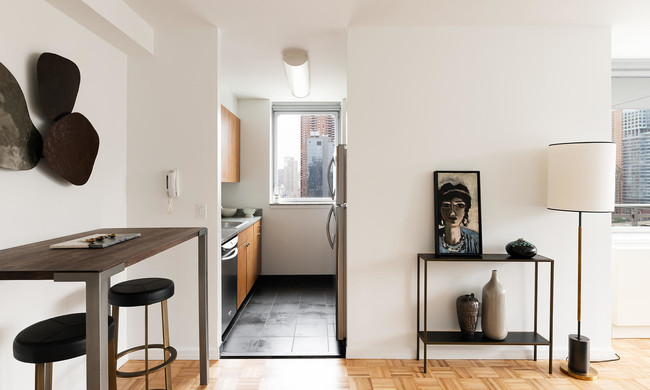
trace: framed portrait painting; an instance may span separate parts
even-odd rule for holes
[[[435,224],[436,228],[435,241],[436,255],[482,255],[482,249],[480,182],[479,171],[434,171]]]

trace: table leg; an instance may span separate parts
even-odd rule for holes
[[[199,232],[198,241],[199,256],[198,260],[199,264],[199,276],[198,274],[199,290],[198,294],[199,302],[199,345],[200,367],[200,385],[208,385],[209,348],[208,327],[208,275],[207,271],[208,263],[207,229],[204,229]]]
[[[534,293],[534,333],[537,334],[538,330],[538,276],[539,272],[538,271],[538,264],[539,263],[535,262],[535,280],[534,284],[535,288]],[[537,355],[538,349],[536,343],[534,346],[534,356],[533,360],[537,362]]]
[[[124,263],[102,272],[55,273],[53,281],[62,282],[76,281],[86,283],[86,352],[87,390],[108,390],[108,321],[109,307],[107,297],[110,286],[110,277],[124,270]]]
[[[421,295],[420,286],[420,259],[418,254],[417,259],[417,306],[416,304],[417,312],[417,317],[416,322],[417,326],[416,339],[417,337],[416,350],[416,359],[419,360],[420,358],[419,352],[420,340],[419,334],[420,330],[420,293]]]
[[[549,325],[549,343],[550,341],[549,350],[549,374],[552,374],[552,368],[553,346],[553,313],[554,309],[553,305],[554,297],[554,262],[551,262],[550,265],[551,270],[550,277],[550,302]]]
[[[427,318],[428,294],[428,288],[427,283],[428,277],[427,260],[424,260],[424,319],[423,317],[424,326],[423,330],[424,334],[423,346],[424,358],[424,372],[426,375],[427,369],[427,351],[428,347]]]

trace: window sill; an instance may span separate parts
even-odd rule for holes
[[[330,208],[332,205],[332,203],[312,203],[303,202],[299,203],[270,203],[269,206],[271,209],[276,208],[280,209],[285,208],[296,208],[294,207],[303,208]]]
[[[612,245],[650,245],[650,228],[637,226],[638,227],[627,226],[623,227],[612,227]]]

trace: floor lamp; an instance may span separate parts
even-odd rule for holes
[[[560,367],[562,372],[576,378],[586,380],[595,380],[599,373],[589,365],[589,339],[581,334],[582,262],[582,213],[610,213],[614,210],[616,146],[613,142],[575,142],[553,144],[549,145],[548,154],[548,187],[547,208],[552,210],[578,212],[578,246],[577,299],[577,334],[570,334],[568,339],[569,343],[568,362],[563,362]]]

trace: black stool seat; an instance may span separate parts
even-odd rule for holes
[[[174,295],[174,285],[173,281],[165,278],[144,278],[140,279],[129,280],[118,284],[110,288],[108,295],[108,300],[111,305],[123,307],[130,307],[148,305],[164,301],[168,299]]]
[[[28,363],[47,363],[60,361],[84,355],[86,354],[86,313],[74,313],[60,316],[41,321],[26,328],[17,335],[13,343],[13,355],[17,360]],[[108,319],[109,335],[109,341],[113,339],[115,332],[115,321],[109,315]]]

